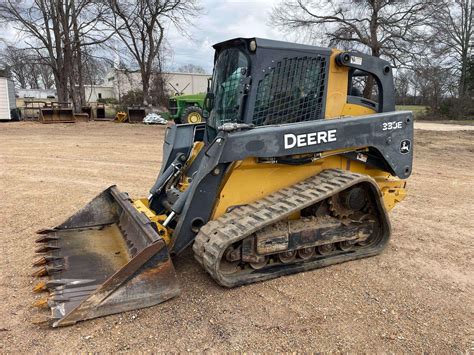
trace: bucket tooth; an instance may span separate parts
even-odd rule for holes
[[[47,308],[48,306],[48,297],[46,297],[41,299],[40,299],[34,302],[33,305],[34,307],[43,308]]]
[[[34,241],[37,243],[46,243],[52,241],[56,241],[60,238],[57,237],[45,235],[46,236],[42,236]]]
[[[52,267],[44,266],[42,267],[31,275],[35,277],[40,277],[49,276],[53,274],[54,273],[59,272],[63,270],[63,267],[59,265],[55,266],[50,266]]]
[[[41,229],[37,231],[36,230],[36,234],[48,234],[56,231],[56,229],[50,228],[43,228],[45,229]]]
[[[34,267],[39,267],[47,264],[49,263],[58,262],[63,259],[59,257],[48,256],[44,256],[34,261],[33,264]]]
[[[43,277],[48,275],[48,273],[46,267],[43,266],[32,274],[33,277]]]
[[[31,323],[38,325],[50,324],[51,323],[53,319],[49,316],[47,316],[43,314],[35,314],[31,319]]]
[[[47,264],[48,262],[47,258],[46,257],[42,257],[38,259],[33,262],[33,267],[39,267]]]
[[[38,293],[49,290],[46,282],[42,281],[43,282],[39,282],[33,289],[33,293],[34,292]]]
[[[51,251],[59,250],[60,248],[56,246],[48,245],[47,246],[41,247],[35,250],[36,253],[45,253]]]

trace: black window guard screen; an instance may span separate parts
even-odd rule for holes
[[[286,58],[278,62],[265,76],[258,84],[256,99],[253,117],[253,122],[256,126],[289,123],[321,119],[324,111],[324,94],[326,82],[326,57],[318,56],[320,57],[306,57]]]

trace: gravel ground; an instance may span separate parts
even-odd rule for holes
[[[42,311],[31,307],[36,297],[32,292],[31,262],[35,257],[34,230],[57,225],[113,182],[135,197],[145,196],[160,167],[164,127],[99,122],[49,125],[22,122],[0,124],[0,252],[0,289],[3,299],[0,305],[0,352],[171,351],[318,351],[423,352],[446,353],[474,351],[473,313],[474,309],[473,254],[474,144],[472,131],[416,131],[414,172],[408,183],[409,197],[392,212],[393,235],[388,249],[378,256],[230,290],[217,286],[197,264],[189,251],[174,260],[182,290],[180,296],[158,306],[80,323],[74,326],[55,330],[31,323]]]

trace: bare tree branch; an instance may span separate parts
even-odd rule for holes
[[[103,23],[108,26],[114,29],[115,34],[139,68],[141,76],[143,93],[143,104],[147,105],[151,102],[150,93],[150,83],[153,72],[157,70],[161,71],[160,65],[161,65],[160,53],[164,50],[164,41],[166,24],[171,23],[178,27],[181,23],[186,22],[189,17],[200,15],[201,9],[195,0],[108,0],[104,3],[108,5],[111,15],[102,19]]]

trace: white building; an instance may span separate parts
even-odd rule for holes
[[[210,76],[209,74],[186,73],[176,72],[168,72],[163,73],[167,85],[166,89],[170,95],[175,95],[176,93],[191,94],[204,93],[207,89],[207,83]],[[121,69],[113,69],[106,75],[106,83],[113,87],[115,97],[118,101],[121,96],[132,90],[142,90],[142,85],[141,76],[139,71],[128,71]]]
[[[168,85],[167,90],[169,90],[171,94],[181,93],[186,94],[190,94],[205,93],[207,90],[208,79],[212,76],[208,74],[187,73],[173,72],[165,73],[166,79]]]
[[[104,85],[85,85],[85,98],[88,103],[96,102],[102,99],[114,98],[118,101],[125,94],[132,90],[142,90],[142,84],[140,72],[136,71],[128,71],[120,69],[113,69],[107,74]],[[172,72],[162,73],[165,77],[166,89],[170,95],[181,94],[194,94],[206,92],[207,88],[208,79],[211,75],[205,74]],[[38,100],[57,99],[57,94],[55,89],[18,89],[17,94],[18,98],[25,99],[34,99]]]
[[[85,85],[85,97],[87,102],[96,102],[99,100],[97,99],[115,98],[113,86],[107,85]],[[57,94],[55,89],[17,89],[17,94],[18,98],[23,99],[34,99],[36,100],[57,99]]]
[[[34,99],[53,99],[57,98],[56,90],[54,89],[16,89],[18,98],[25,99],[23,98]]]
[[[87,102],[98,102],[100,98],[101,99],[115,98],[115,96],[114,87],[110,85],[85,85],[85,97]]]

